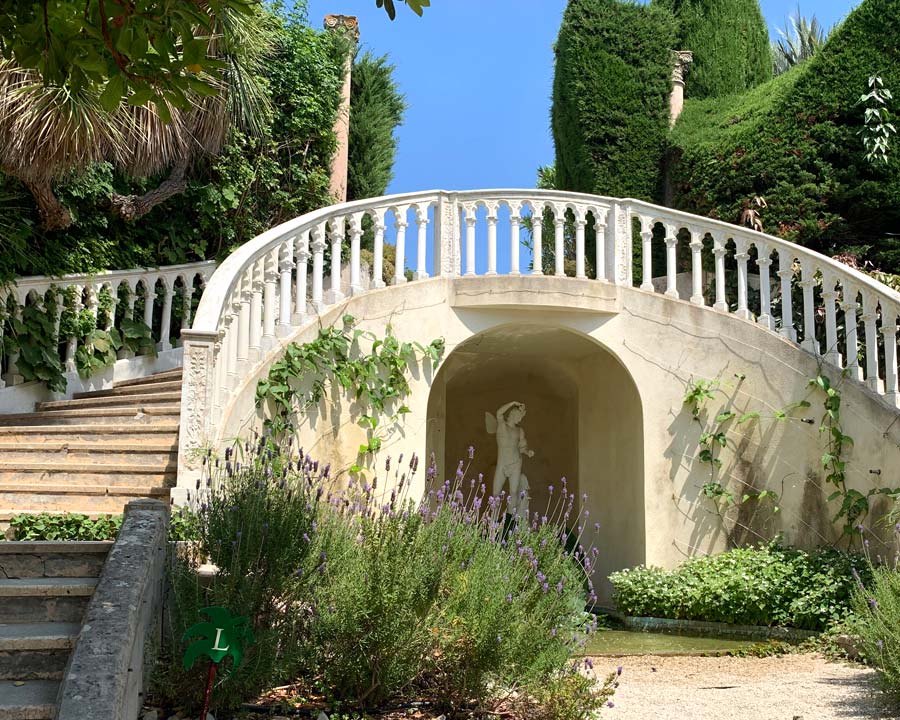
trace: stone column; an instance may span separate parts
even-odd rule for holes
[[[674,66],[672,76],[673,87],[670,98],[670,126],[674,126],[677,119],[683,110],[684,102],[684,89],[685,87],[684,76],[693,59],[692,52],[688,51],[674,51]]]
[[[341,101],[334,129],[337,140],[337,146],[331,169],[330,192],[336,203],[347,202],[348,159],[351,86],[351,76],[355,45],[359,39],[359,24],[356,16],[332,15],[325,16],[324,24],[327,30],[334,32],[343,32],[352,43],[345,60],[344,82],[342,90]]]

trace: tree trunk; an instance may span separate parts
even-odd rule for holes
[[[169,176],[156,188],[140,196],[114,194],[110,197],[113,213],[128,221],[134,221],[149,213],[154,207],[186,189],[186,181],[185,176],[188,164],[187,159],[182,159],[174,166]]]
[[[29,180],[22,180],[32,194],[38,207],[44,230],[50,231],[64,229],[70,226],[73,221],[71,214],[55,195],[50,180],[33,181]]]

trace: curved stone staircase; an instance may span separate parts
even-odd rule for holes
[[[0,415],[0,526],[5,525],[14,515],[25,512],[76,512],[91,516],[121,513],[128,501],[137,497],[151,497],[166,500],[176,479],[182,371],[178,369],[138,379],[115,383],[112,389],[76,394],[73,399],[38,403],[33,413]]]

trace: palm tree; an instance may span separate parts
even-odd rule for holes
[[[179,109],[158,98],[157,104],[138,105],[122,102],[112,113],[102,110],[99,88],[47,85],[35,70],[20,68],[12,59],[0,59],[0,170],[21,180],[33,194],[46,230],[65,228],[72,223],[72,217],[53,192],[54,183],[97,162],[109,162],[130,177],[147,177],[169,172],[160,185],[142,196],[111,196],[112,210],[129,221],[141,217],[161,202],[185,189],[187,170],[200,156],[219,153],[233,125],[252,133],[260,130],[259,118],[268,112],[266,89],[259,73],[263,61],[275,43],[276,23],[272,15],[260,11],[250,14],[226,10],[215,15],[206,53],[224,63],[220,77],[204,76],[213,89],[202,83],[192,84],[189,109]]]
[[[795,15],[788,18],[783,29],[776,29],[781,38],[772,43],[774,63],[774,74],[779,75],[812,56],[827,41],[827,36],[823,29],[814,15],[809,19],[801,15],[799,4]]]

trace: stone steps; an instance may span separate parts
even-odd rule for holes
[[[87,604],[97,583],[112,542],[0,542],[0,720],[51,720],[55,715],[59,682],[80,632]]]
[[[180,373],[177,378],[172,380],[145,382],[138,384],[116,384],[113,389],[99,391],[75,393],[72,399],[98,398],[121,397],[129,397],[149,395],[160,393],[176,392],[180,393],[181,389]]]
[[[177,470],[177,436],[173,435],[169,442],[72,442],[61,438],[45,439],[40,442],[8,442],[0,436],[0,466],[13,463],[27,470],[29,466],[37,462],[44,463],[50,462],[85,463],[89,462],[94,465],[123,464],[147,465],[168,470]]]
[[[121,443],[125,442],[154,443],[169,441],[176,445],[179,428],[177,420],[159,420],[153,423],[110,425],[101,424],[35,425],[0,427],[0,444],[57,442],[61,439],[74,442],[102,442]]]
[[[181,368],[171,370],[148,376],[115,383],[114,388],[131,388],[140,386],[157,384],[162,382],[177,381],[181,380],[183,373]]]
[[[98,397],[92,394],[87,397],[69,400],[40,402],[36,407],[36,412],[44,412],[48,411],[113,408],[134,408],[137,412],[149,406],[169,406],[180,402],[180,390],[173,392],[161,392],[152,394],[105,396]]]
[[[121,514],[128,501],[142,497],[150,497],[164,501],[168,501],[170,489],[174,484],[174,475],[171,483],[163,486],[135,485],[128,486],[88,485],[53,485],[24,489],[19,485],[5,486],[0,484],[0,517],[7,515],[11,516],[28,513],[79,513],[92,516]]]
[[[17,427],[32,425],[65,425],[74,424],[121,425],[125,420],[132,424],[149,424],[177,419],[180,414],[180,404],[167,403],[160,405],[132,406],[109,408],[93,408],[40,411],[31,413],[0,415],[0,426]]]

